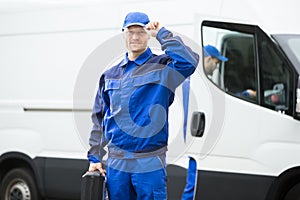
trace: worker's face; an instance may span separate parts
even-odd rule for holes
[[[217,68],[218,63],[220,62],[219,59],[209,56],[208,56],[204,58],[204,65],[206,74],[211,75],[212,75],[213,71]]]
[[[150,38],[150,36],[148,32],[142,27],[137,25],[132,25],[134,26],[129,26],[129,27],[125,29],[126,46],[129,52],[137,54],[137,53],[141,53],[145,51],[148,46],[148,41]]]

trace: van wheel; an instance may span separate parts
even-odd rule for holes
[[[287,193],[284,198],[284,200],[300,200],[300,183],[298,183],[290,189]]]
[[[36,185],[32,174],[28,169],[24,168],[17,168],[9,171],[4,177],[2,181],[2,186],[0,190],[1,199],[4,200],[39,200],[39,197]]]

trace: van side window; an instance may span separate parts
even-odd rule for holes
[[[208,79],[225,92],[240,99],[259,105],[272,110],[281,112],[289,115],[293,115],[293,80],[292,69],[284,56],[273,42],[259,27],[250,25],[221,22],[204,21],[202,24],[202,39],[204,60],[203,65]],[[217,48],[222,56],[229,59],[220,61],[213,73],[207,73],[205,61],[207,54],[204,50],[206,45],[211,45]]]
[[[224,91],[229,94],[250,102],[257,103],[257,98],[256,94],[257,88],[257,71],[255,54],[254,49],[255,42],[255,38],[253,34],[245,33],[237,31],[233,31],[220,28],[216,28],[203,26],[202,28],[203,40],[203,46],[209,45],[213,45],[221,52],[222,56],[228,58],[228,61],[224,62],[220,61],[215,71],[211,75],[207,73],[207,77],[217,86]],[[204,71],[206,66],[205,59],[205,53],[204,56]]]
[[[292,104],[291,98],[292,94],[291,92],[292,84],[291,79],[292,81],[292,75],[287,64],[284,59],[274,46],[266,40],[263,40],[260,44],[260,63],[262,80],[261,84],[262,92],[262,105],[266,107],[277,111],[288,112],[291,110]]]

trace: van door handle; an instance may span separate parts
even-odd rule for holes
[[[202,112],[193,112],[191,123],[191,135],[195,137],[202,137],[204,132],[205,126],[205,114]]]

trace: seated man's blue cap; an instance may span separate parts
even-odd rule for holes
[[[215,48],[215,47],[211,45],[208,45],[204,47],[204,56],[209,56],[214,57],[222,61],[228,61],[228,58],[225,57],[221,55],[217,48]]]
[[[124,29],[130,26],[134,25],[138,25],[144,27],[150,22],[149,18],[148,17],[145,13],[137,12],[130,12],[130,14],[129,12],[125,18],[122,29],[123,32],[124,30]]]

